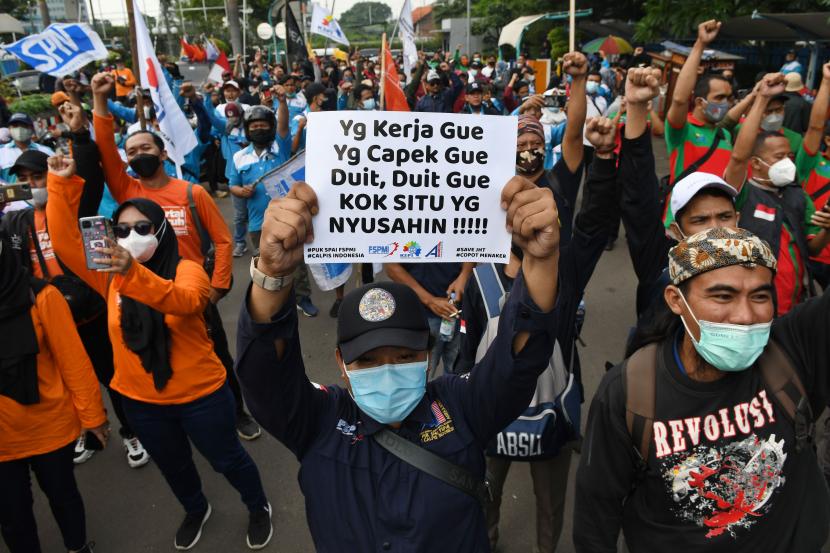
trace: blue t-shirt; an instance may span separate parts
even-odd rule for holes
[[[291,137],[289,133],[283,138],[277,135],[270,149],[264,151],[258,156],[252,143],[236,153],[233,157],[233,161],[229,164],[229,186],[241,186],[256,183],[262,176],[283,164],[291,157]],[[263,223],[264,214],[271,199],[266,192],[264,184],[255,185],[253,196],[247,199],[248,215],[248,228],[250,232],[260,231]]]

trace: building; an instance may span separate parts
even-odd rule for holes
[[[89,23],[89,16],[85,0],[47,0],[47,5],[52,23],[65,22],[79,22]],[[28,19],[25,24],[26,28],[31,30],[31,32],[40,32],[44,28],[37,2],[31,2],[29,5]]]
[[[426,6],[418,7],[412,10],[412,18],[415,31],[415,35],[419,37],[430,38],[436,29],[436,24],[434,18],[433,7],[431,4]]]

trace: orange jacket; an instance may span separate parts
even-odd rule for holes
[[[167,185],[158,189],[144,187],[138,179],[133,178],[126,173],[126,165],[121,158],[114,141],[113,117],[101,117],[96,114],[94,118],[94,127],[97,145],[101,155],[101,161],[107,184],[115,200],[120,203],[132,198],[141,197],[153,200],[163,208],[169,222],[175,230],[178,238],[180,252],[183,258],[203,265],[204,259],[201,252],[201,240],[191,216],[187,196],[188,183],[182,180],[171,178]],[[230,288],[232,272],[232,250],[231,235],[227,225],[212,198],[201,186],[193,185],[193,197],[201,223],[215,245],[215,267],[211,282],[212,287],[225,290]]]
[[[68,179],[49,173],[47,181],[50,196],[47,209],[54,249],[67,267],[107,300],[109,334],[113,346],[115,373],[110,386],[122,394],[136,400],[157,404],[179,404],[191,402],[215,391],[225,383],[226,371],[214,352],[213,344],[207,333],[203,312],[209,300],[210,284],[204,269],[195,262],[183,260],[179,263],[175,280],[165,280],[134,260],[126,275],[117,274],[110,279],[110,274],[87,269],[81,234],[77,222],[70,214],[77,213],[84,182],[78,175]],[[170,337],[170,364],[174,373],[162,391],[155,390],[152,374],[145,370],[138,355],[125,345],[121,328],[121,296],[129,297],[163,313]]]
[[[5,396],[0,395],[0,462],[24,458],[53,451],[77,439],[82,428],[93,428],[104,424],[107,419],[102,402],[99,385],[91,363],[76,330],[69,307],[61,293],[48,284],[37,296],[30,311],[38,342],[37,366],[40,401],[33,405],[23,405]]]
[[[116,96],[120,97],[129,95],[133,90],[137,83],[136,79],[131,69],[125,67],[124,69],[113,69],[113,76],[116,77],[115,85],[116,91]],[[121,77],[125,79],[125,84],[120,84],[117,79],[117,77]]]

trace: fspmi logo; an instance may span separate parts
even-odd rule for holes
[[[399,244],[397,242],[393,242],[385,245],[372,245],[368,246],[368,255],[374,255],[391,256],[396,253],[399,248]]]
[[[428,251],[424,257],[427,258],[433,257],[436,258],[441,258],[443,251],[443,246],[440,240],[433,248]]]

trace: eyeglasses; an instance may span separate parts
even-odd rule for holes
[[[135,230],[138,235],[145,236],[151,233],[153,228],[153,223],[146,221],[141,221],[132,226],[125,223],[121,223],[113,226],[113,233],[116,238],[127,238],[132,230]]]

